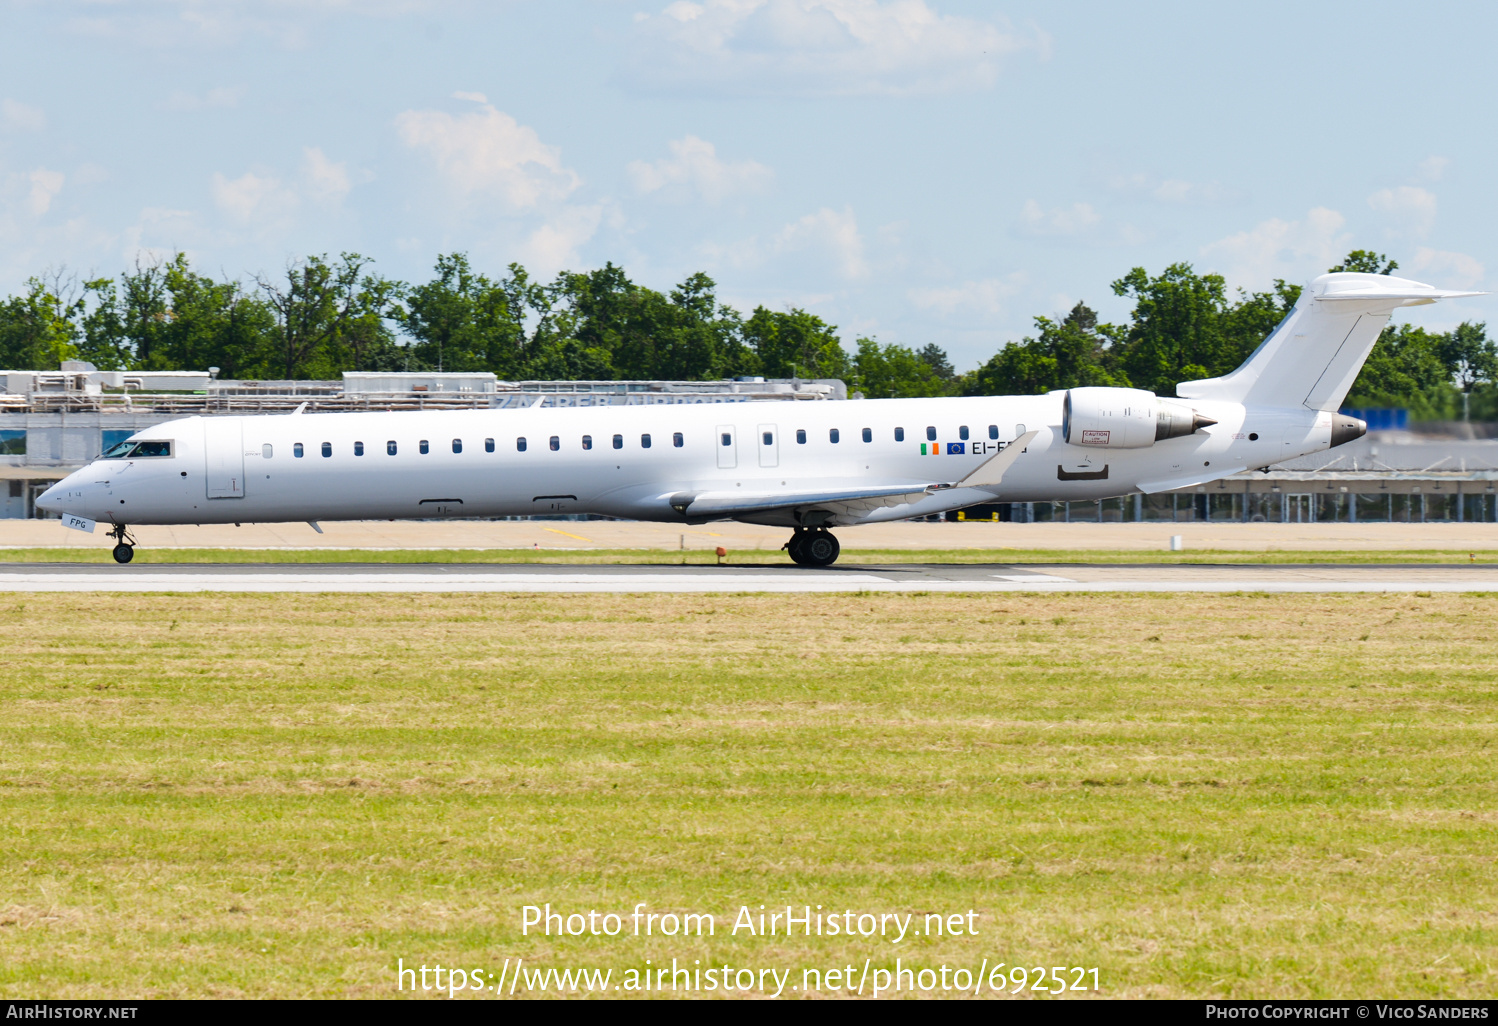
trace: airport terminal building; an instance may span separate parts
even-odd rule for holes
[[[341,380],[220,380],[212,371],[102,372],[85,363],[68,363],[59,371],[0,371],[0,518],[35,518],[35,496],[104,450],[142,428],[183,416],[289,413],[305,403],[309,412],[762,402],[851,401],[845,384],[837,380],[761,379],[709,381],[500,381],[490,373],[345,373]],[[1128,496],[1094,502],[998,504],[970,508],[947,517],[969,521],[1071,521],[1426,522],[1498,521],[1498,441],[1489,425],[1451,424],[1416,425],[1371,417],[1367,436],[1329,451],[1178,492]]]

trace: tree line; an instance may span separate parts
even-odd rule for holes
[[[550,282],[537,282],[517,263],[495,278],[478,271],[462,252],[438,257],[431,280],[416,285],[385,278],[359,253],[307,257],[278,276],[224,281],[200,274],[180,252],[170,260],[140,264],[118,277],[79,281],[61,272],[29,279],[23,292],[0,303],[0,367],[54,369],[65,359],[86,359],[102,369],[218,369],[225,379],[336,378],[344,371],[490,371],[507,380],[616,378],[702,380],[739,376],[841,378],[868,397],[1029,394],[1082,385],[1138,386],[1169,397],[1178,381],[1224,374],[1240,364],[1294,305],[1301,289],[1277,279],[1268,291],[1230,294],[1221,275],[1197,273],[1189,263],[1172,264],[1156,277],[1137,267],[1111,285],[1134,305],[1127,323],[1106,324],[1081,301],[1064,318],[1035,317],[1035,333],[1005,346],[977,370],[958,375],[939,345],[917,349],[859,337],[847,351],[835,326],[804,310],[755,308],[747,317],[717,299],[714,279],[696,272],[665,294],[636,283],[612,263],[591,272],[563,272]],[[1469,403],[1473,418],[1498,418],[1498,356],[1481,323],[1465,323],[1445,334],[1405,325],[1386,328],[1347,401],[1350,406],[1407,406],[1417,419],[1452,418]],[[1357,249],[1333,269],[1390,273],[1399,265],[1382,255]]]

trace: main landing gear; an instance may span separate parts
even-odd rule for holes
[[[836,561],[840,553],[840,546],[836,538],[824,528],[797,528],[784,548],[796,564],[806,566],[829,566]]]
[[[109,533],[117,542],[113,549],[113,557],[117,563],[124,564],[131,562],[134,552],[134,539],[128,535],[126,525],[116,524]]]

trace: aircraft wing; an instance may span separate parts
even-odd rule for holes
[[[873,501],[876,506],[897,505],[924,497],[940,485],[906,484],[881,487],[862,487],[844,490],[804,491],[791,490],[761,493],[733,491],[682,492],[672,495],[669,502],[678,512],[693,516],[733,515],[798,507]]]
[[[670,497],[669,504],[681,514],[694,516],[728,516],[807,507],[832,507],[837,513],[870,512],[875,509],[911,503],[941,490],[972,487],[990,488],[1000,483],[1004,475],[1039,432],[1030,430],[960,480],[943,483],[894,483],[882,486],[870,485],[838,490],[793,490],[766,492],[717,491],[679,492]]]

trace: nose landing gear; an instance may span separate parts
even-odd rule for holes
[[[116,524],[108,534],[118,542],[113,549],[112,555],[116,562],[122,564],[128,564],[133,558],[135,540],[128,535],[126,525]]]
[[[824,528],[797,528],[784,547],[794,562],[804,566],[829,566],[836,561],[840,553],[840,545],[835,537]]]

